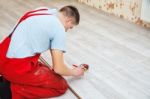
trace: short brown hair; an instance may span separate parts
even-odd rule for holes
[[[65,6],[60,9],[59,12],[63,12],[65,16],[74,17],[75,19],[75,24],[78,25],[80,20],[80,15],[77,8],[75,6],[69,5],[67,6]]]

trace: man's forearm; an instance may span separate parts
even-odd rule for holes
[[[63,68],[55,69],[54,70],[55,72],[60,75],[65,76],[74,76],[73,71],[73,69],[69,68],[64,64],[65,65],[61,67]]]

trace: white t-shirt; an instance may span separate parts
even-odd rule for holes
[[[37,53],[41,53],[49,49],[56,49],[60,50],[64,52],[66,51],[66,33],[63,25],[60,21],[57,16],[58,11],[55,9],[50,9],[47,11],[43,11],[53,15],[44,15],[32,16],[20,23],[14,32],[11,38],[11,39],[7,54],[7,57],[12,58],[22,58],[26,57],[33,56]]]

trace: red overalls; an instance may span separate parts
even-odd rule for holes
[[[0,43],[0,75],[1,75],[6,79],[11,82],[12,99],[35,99],[47,97],[52,97],[61,95],[66,92],[67,88],[68,90],[68,85],[65,79],[50,69],[45,65],[41,63],[38,61],[40,54],[36,54],[35,56],[23,58],[7,58],[6,56],[8,48],[10,43],[11,37],[11,35],[6,38]],[[36,10],[28,12],[22,17],[14,29],[12,33],[13,33],[19,24],[19,23],[23,21],[29,17],[35,17],[39,15],[50,15],[46,13],[42,13],[39,11],[48,10],[46,9],[39,9],[41,10]]]

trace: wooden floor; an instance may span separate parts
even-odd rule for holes
[[[118,18],[112,15],[107,14],[103,12],[82,4],[77,3],[75,0],[0,0],[0,40],[2,40],[5,36],[9,34],[14,25],[17,20],[25,11],[41,6],[60,7],[67,4],[72,4],[78,7],[80,11],[81,15],[81,21],[80,25],[76,27],[71,31],[67,34],[67,38],[68,42],[67,45],[68,49],[65,55],[66,62],[71,66],[73,64],[77,64],[86,63],[90,65],[90,69],[85,73],[84,77],[79,78],[67,77],[67,79],[72,89],[83,99],[150,99],[150,29],[143,28],[134,24]],[[69,89],[66,94],[62,96],[54,99],[77,99]],[[49,59],[50,60],[48,52],[44,52],[42,56],[50,63]]]

